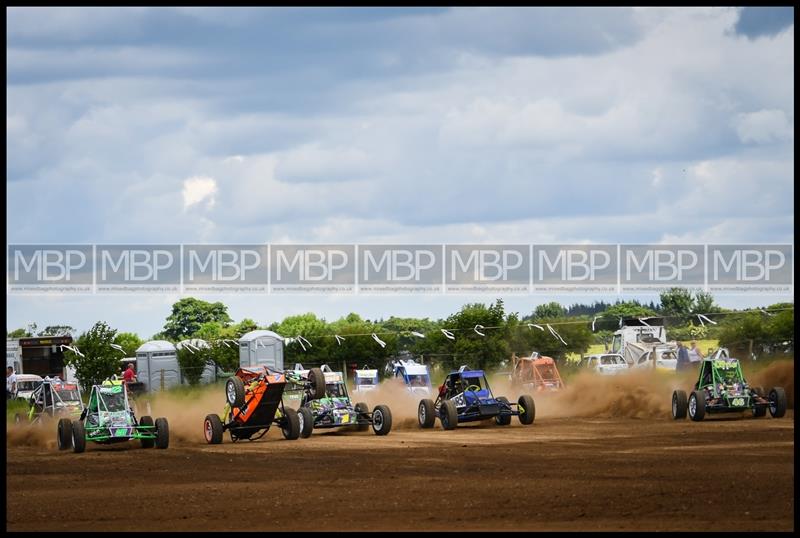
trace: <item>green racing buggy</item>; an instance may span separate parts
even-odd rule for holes
[[[743,412],[749,409],[754,417],[764,417],[768,409],[772,417],[779,418],[785,415],[787,404],[786,394],[782,387],[773,387],[767,395],[761,387],[751,387],[744,378],[739,360],[727,357],[727,351],[723,348],[713,355],[701,361],[698,380],[689,396],[682,390],[674,390],[672,397],[672,419],[683,419],[688,415],[694,421],[702,421],[706,414]]]
[[[142,448],[150,448],[154,446],[165,450],[169,444],[169,426],[166,418],[158,418],[154,421],[149,415],[137,419],[130,402],[126,384],[120,380],[106,380],[100,385],[94,385],[91,390],[88,404],[76,421],[65,418],[59,419],[57,434],[58,449],[62,450],[73,449],[75,453],[81,453],[85,451],[87,441],[102,444],[114,444],[135,439],[140,440]]]

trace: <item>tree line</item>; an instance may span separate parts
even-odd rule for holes
[[[585,354],[591,344],[608,343],[621,318],[664,317],[670,339],[684,340],[714,338],[741,355],[744,350],[756,353],[794,353],[793,303],[783,303],[736,315],[716,305],[711,294],[675,288],[661,293],[659,304],[634,301],[598,302],[591,305],[576,304],[566,307],[556,302],[542,304],[523,316],[516,312],[507,312],[502,299],[488,304],[470,303],[443,319],[391,317],[387,319],[369,320],[354,312],[331,322],[310,313],[289,316],[279,321],[260,324],[249,318],[234,323],[225,304],[186,297],[174,303],[161,332],[151,337],[176,343],[188,339],[203,339],[209,347],[179,349],[177,355],[182,374],[190,384],[197,384],[207,363],[227,372],[235,370],[239,362],[238,338],[255,329],[271,330],[290,340],[285,349],[284,362],[288,368],[296,362],[313,365],[325,363],[368,365],[381,370],[392,358],[409,354],[446,369],[466,364],[473,368],[505,369],[512,354],[527,355],[533,350],[562,362],[568,354]],[[136,333],[117,331],[101,320],[88,331],[77,337],[75,344],[84,356],[68,351],[64,353],[66,362],[76,367],[78,380],[89,385],[119,372],[120,356],[133,356],[143,341]],[[75,330],[66,325],[48,327],[41,331],[32,323],[26,328],[7,332],[9,338],[24,336],[70,334]],[[717,323],[702,322],[698,314],[706,315]],[[549,323],[558,335],[545,328]],[[424,334],[424,339],[411,333]]]

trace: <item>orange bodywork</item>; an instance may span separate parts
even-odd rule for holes
[[[287,378],[282,374],[272,374],[264,370],[253,370],[240,368],[235,375],[244,381],[245,388],[245,404],[240,408],[231,408],[231,415],[232,419],[243,424],[247,424],[255,417],[255,424],[268,423],[272,421],[283,393]]]
[[[543,356],[527,357],[517,357],[515,354],[512,358],[513,362],[513,369],[511,377],[513,384],[531,387],[538,391],[549,390],[559,390],[564,388],[564,383],[557,368],[555,361],[550,357]]]

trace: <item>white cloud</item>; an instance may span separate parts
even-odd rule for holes
[[[734,118],[733,123],[740,140],[744,143],[766,144],[772,142],[788,141],[793,139],[793,127],[783,110],[772,109],[748,113],[740,113]]]
[[[184,210],[188,210],[192,206],[205,202],[205,207],[209,209],[213,207],[215,202],[215,197],[217,193],[217,184],[214,178],[202,176],[195,176],[184,180],[182,193],[183,197]]]
[[[368,155],[362,150],[356,147],[341,146],[337,147],[324,147],[318,143],[311,143],[278,154],[275,173],[277,178],[283,181],[299,182],[334,181],[358,179],[365,174],[370,163]]]

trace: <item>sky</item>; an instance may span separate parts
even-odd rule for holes
[[[7,13],[7,243],[600,243],[794,243],[794,8],[368,8],[8,8]],[[99,319],[146,336],[159,332],[177,296],[99,296],[7,297],[8,326],[67,324],[83,331]],[[491,302],[493,295],[472,296],[382,297],[335,296],[281,297],[200,296],[226,302],[234,319],[249,317],[263,324],[308,311],[333,320],[354,310],[371,319],[394,315],[442,318],[469,301]],[[508,310],[528,313],[539,303],[554,299],[570,303],[617,297],[505,297]],[[733,307],[769,304],[787,297],[718,297],[720,304]]]

